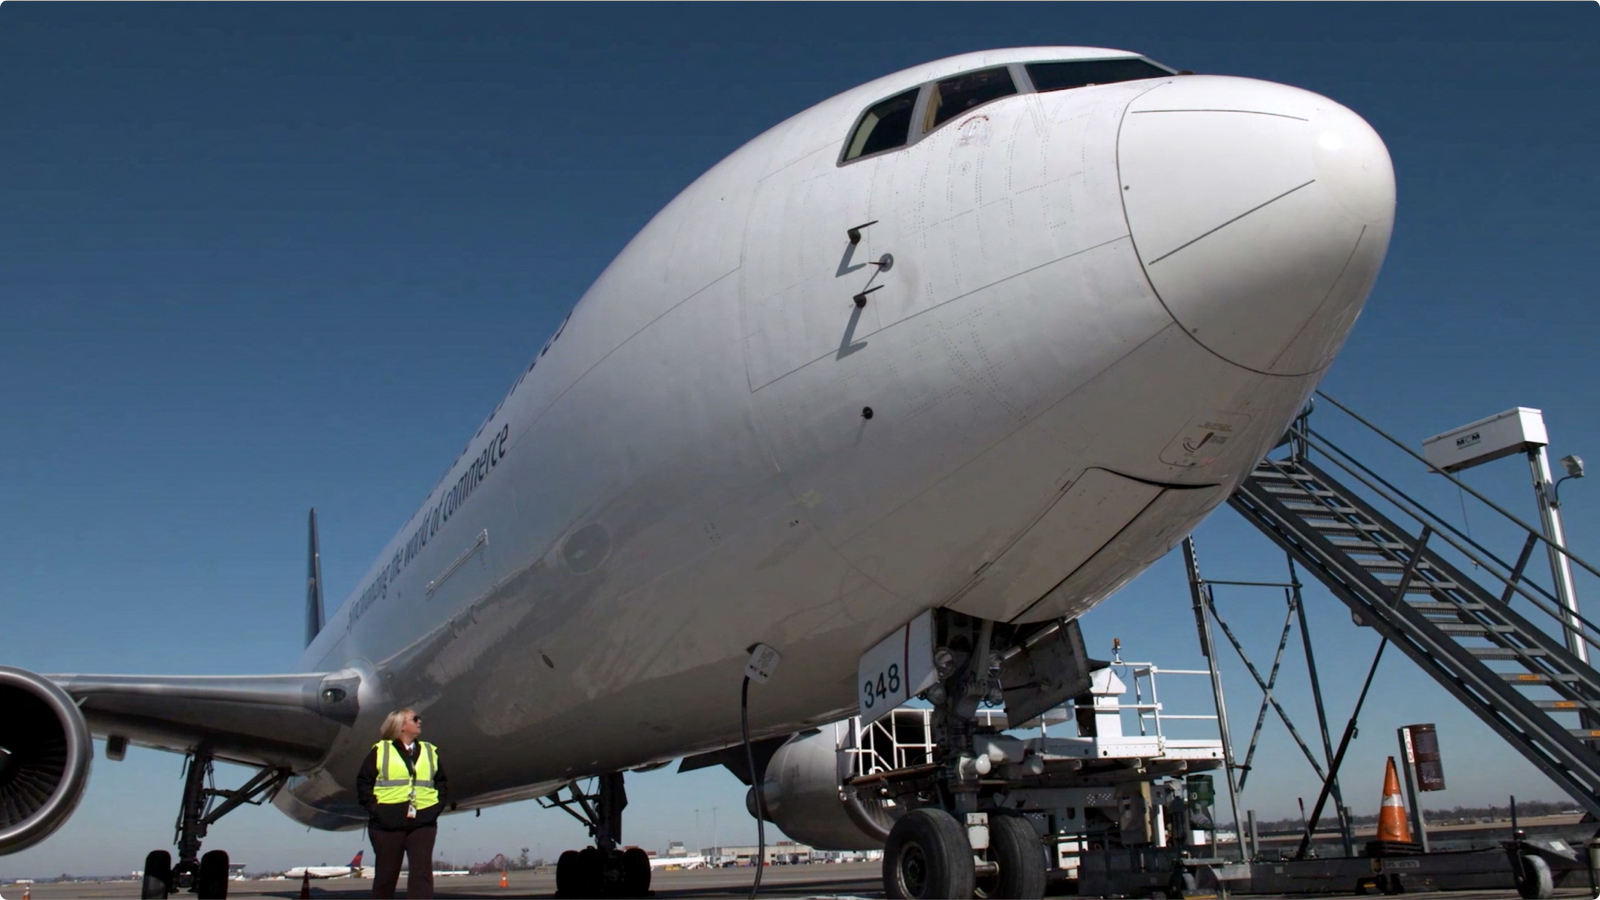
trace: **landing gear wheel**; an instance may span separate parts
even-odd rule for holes
[[[578,892],[578,881],[579,853],[574,850],[567,850],[560,854],[556,867],[556,893],[558,897],[569,898],[581,896]]]
[[[1025,817],[990,812],[989,817],[989,859],[998,865],[999,872],[994,876],[982,880],[978,887],[983,897],[1010,900],[1041,900],[1046,887],[1046,874],[1042,840]]]
[[[141,891],[141,900],[166,900],[171,890],[172,875],[171,868],[171,854],[164,850],[157,850],[149,853],[146,857]]]
[[[626,850],[622,855],[622,885],[623,896],[631,898],[643,898],[648,896],[651,879],[651,869],[648,855],[641,849],[636,847]]]
[[[931,900],[935,898],[971,898],[976,890],[972,851],[965,831],[951,814],[941,809],[921,808],[910,812],[901,817],[892,828],[884,851],[883,878],[886,896],[892,900]]]
[[[225,851],[213,850],[207,852],[202,856],[195,888],[198,900],[226,900],[228,885],[229,857]]]
[[[578,851],[575,871],[576,879],[573,896],[583,898],[598,898],[604,896],[605,878],[605,856],[597,847],[588,847]]]
[[[1540,857],[1525,855],[1522,859],[1524,876],[1518,880],[1516,885],[1519,895],[1526,900],[1548,900],[1553,894],[1553,879],[1548,863]]]

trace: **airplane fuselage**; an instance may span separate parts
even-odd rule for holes
[[[638,234],[597,280],[300,659],[301,671],[360,670],[362,715],[317,769],[300,775],[274,802],[291,816],[322,828],[363,824],[353,793],[356,771],[389,708],[417,708],[449,771],[452,800],[463,809],[539,795],[577,777],[649,765],[739,741],[739,687],[749,646],[762,641],[784,654],[773,680],[750,693],[753,734],[785,734],[851,713],[858,656],[899,625],[934,605],[1006,622],[1080,616],[1163,555],[1228,496],[1294,417],[1345,339],[1381,265],[1393,216],[1393,175],[1381,143],[1355,114],[1315,94],[1246,79],[1172,75],[1053,91],[1035,90],[1023,63],[1122,53],[1039,47],[952,58],[895,74],[833,97],[756,137],[688,187]],[[845,161],[848,144],[870,106],[962,72],[1007,67],[1019,89],[927,128],[931,89],[918,94],[907,144]]]

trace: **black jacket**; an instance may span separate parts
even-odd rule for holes
[[[410,830],[434,824],[440,813],[446,809],[449,801],[447,777],[442,760],[436,753],[435,788],[439,796],[439,804],[418,810],[415,818],[409,819],[405,817],[406,803],[380,804],[376,801],[375,788],[378,771],[378,748],[374,747],[366,756],[357,777],[357,791],[359,802],[369,812],[371,825],[384,830]],[[412,752],[407,754],[400,742],[393,740],[392,744],[397,754],[414,762],[421,752],[421,741],[414,743]]]

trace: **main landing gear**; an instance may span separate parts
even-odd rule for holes
[[[883,888],[888,898],[1006,898],[1038,900],[1046,889],[1046,849],[1039,823],[1006,805],[1008,788],[1040,772],[1036,761],[1023,758],[1018,740],[1004,736],[996,726],[979,724],[979,704],[1005,705],[1012,722],[1027,720],[1087,689],[1089,666],[1076,621],[1012,627],[940,609],[935,620],[935,681],[923,695],[934,707],[932,723],[936,767],[918,766],[888,774],[881,795],[909,808],[891,827],[883,856]]]
[[[568,898],[643,898],[650,894],[651,868],[647,854],[640,848],[618,849],[622,831],[622,812],[627,803],[623,773],[617,772],[598,777],[598,794],[587,794],[576,784],[569,785],[570,797],[563,799],[558,791],[540,800],[544,808],[559,807],[583,823],[596,844],[578,851],[570,850],[563,852],[558,859],[556,877],[557,897]]]
[[[209,826],[226,814],[244,804],[259,805],[271,799],[287,780],[289,772],[283,769],[262,769],[243,786],[234,791],[216,790],[213,785],[213,755],[203,747],[190,754],[185,765],[185,787],[174,840],[180,855],[175,865],[168,850],[154,850],[146,856],[141,892],[142,900],[165,900],[171,893],[190,889],[202,900],[225,900],[228,888],[229,856],[224,850],[211,850],[200,856],[200,846]],[[217,797],[224,801],[214,809],[209,808]]]

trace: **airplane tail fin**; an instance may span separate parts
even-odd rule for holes
[[[310,644],[321,630],[324,624],[322,584],[316,510],[311,508],[309,520],[309,538],[305,633],[306,646]]]
[[[354,869],[358,869],[362,867],[362,862],[364,854],[364,850],[357,853],[352,859],[349,864],[350,868]]]

